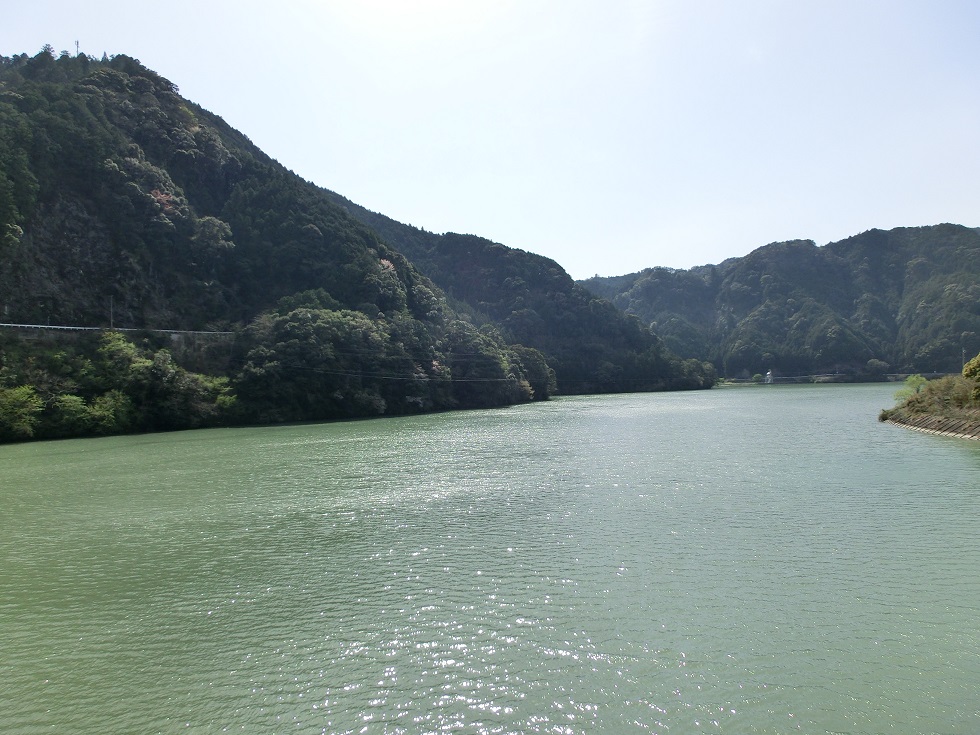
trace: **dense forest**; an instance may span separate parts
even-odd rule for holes
[[[4,330],[0,337],[0,440],[184,428],[230,423],[314,420],[504,405],[567,393],[711,387],[714,369],[698,360],[676,358],[647,327],[579,286],[554,262],[470,236],[436,236],[388,221],[372,223],[355,215],[357,207],[285,170],[218,117],[180,96],[175,85],[130,57],[57,56],[49,46],[33,56],[0,57],[0,321],[7,324],[66,325],[106,330],[63,336],[50,330]],[[173,330],[220,334],[218,341],[189,349]]]
[[[624,317],[614,305],[574,282],[558,263],[546,257],[498,244],[481,237],[451,233],[437,234],[403,224],[333,194],[332,199],[391,243],[446,293],[455,308],[468,314],[476,324],[493,324],[507,340],[534,347],[547,355],[565,391],[578,393],[708,387],[717,379],[713,364],[695,359],[680,360],[635,317]]]
[[[776,242],[724,263],[683,270],[653,268],[625,276],[588,279],[581,284],[639,318],[657,332],[671,350],[684,357],[713,362],[725,377],[743,377],[772,370],[777,376],[847,373],[867,380],[890,373],[956,373],[980,348],[980,230],[946,224],[928,227],[873,230],[819,248],[811,241]]]

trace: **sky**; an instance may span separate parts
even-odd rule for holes
[[[740,256],[771,242],[808,238],[821,245],[869,230],[950,222],[980,227],[980,4],[973,0],[400,0],[169,0],[165,3],[37,0],[5,8],[0,29],[0,55],[35,54],[46,44],[67,52],[133,56],[178,86],[182,95],[217,114],[294,173],[370,209],[428,231],[472,234],[553,258],[575,278],[620,275],[656,266],[684,269]]]

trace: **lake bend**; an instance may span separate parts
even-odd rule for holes
[[[313,425],[228,429],[0,446],[0,731],[7,733],[623,733],[978,733],[980,717],[980,443],[927,435],[876,422],[879,409],[892,406],[895,384],[728,387],[699,392],[572,397],[503,409]]]

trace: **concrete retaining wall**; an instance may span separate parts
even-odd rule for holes
[[[953,418],[928,415],[917,415],[901,421],[891,420],[887,422],[895,425],[925,433],[980,441],[980,415],[972,416],[968,418]]]

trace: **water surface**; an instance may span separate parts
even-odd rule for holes
[[[692,393],[568,398],[510,409],[319,425],[205,431],[0,447],[0,698],[4,733],[273,733],[547,733],[638,732],[974,733],[980,731],[980,483],[980,443],[924,435],[876,423],[878,409],[891,405],[894,386],[773,386]]]

